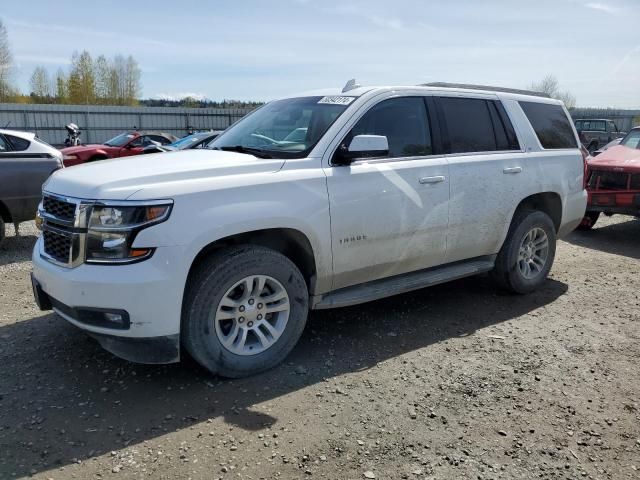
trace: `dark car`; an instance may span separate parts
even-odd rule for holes
[[[64,164],[68,167],[88,162],[107,159],[136,155],[143,153],[144,147],[151,145],[155,142],[163,145],[172,143],[176,141],[177,137],[168,133],[151,131],[132,131],[123,133],[109,140],[103,144],[95,144],[69,147],[62,150]]]
[[[0,130],[0,242],[3,238],[5,233],[5,223],[14,223],[17,232],[19,223],[35,218],[38,205],[41,199],[42,185],[52,173],[62,167],[62,156],[60,152],[38,138],[32,133],[7,130]]]
[[[160,144],[155,142],[151,145],[144,147],[142,154],[158,153],[181,150],[201,148],[206,148],[209,142],[216,138],[223,131],[204,131],[202,132],[197,132],[179,139],[172,143],[165,145]]]
[[[615,123],[609,119],[576,119],[575,124],[581,143],[587,148],[589,152],[593,152],[604,146],[615,139],[624,137],[626,132],[619,131]]]

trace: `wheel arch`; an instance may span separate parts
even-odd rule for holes
[[[0,218],[6,223],[12,223],[12,216],[7,206],[1,200],[0,203]]]
[[[261,246],[275,250],[289,258],[298,268],[305,279],[310,293],[314,292],[317,273],[316,256],[309,238],[302,231],[292,228],[267,228],[234,234],[216,240],[202,247],[193,260],[189,269],[185,291],[189,286],[189,282],[196,267],[205,259],[212,254],[224,248],[237,245],[248,244]]]
[[[559,194],[555,192],[543,192],[531,195],[523,199],[518,205],[514,211],[512,218],[513,219],[518,211],[525,209],[529,209],[541,211],[547,214],[553,222],[557,234],[559,230],[562,222],[562,213],[563,211],[562,200]]]

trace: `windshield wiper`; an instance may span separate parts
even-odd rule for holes
[[[231,146],[213,147],[214,150],[232,151],[240,153],[244,153],[252,155],[258,158],[268,159],[273,157],[262,149],[250,147],[246,147],[241,145],[237,145],[235,146]]]

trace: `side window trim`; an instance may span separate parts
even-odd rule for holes
[[[4,135],[0,134],[0,139],[5,147],[7,148],[3,150],[0,150],[0,153],[5,153],[9,152],[13,150],[11,143],[8,140]]]
[[[497,119],[500,123],[500,127],[503,129],[507,139],[508,145],[506,150],[501,150],[499,151],[511,152],[522,151],[522,149],[515,129],[500,99],[490,101],[489,102],[492,106],[491,110],[497,112],[498,117]],[[498,128],[498,125],[494,125],[494,130]],[[496,121],[492,114],[492,121]]]
[[[358,117],[343,136],[334,149],[329,159],[329,166],[335,167],[339,166],[333,161],[340,147],[356,126],[367,113],[378,105],[388,100],[400,98],[422,98],[426,115],[431,131],[426,133],[431,135],[432,153],[428,155],[422,155],[399,157],[368,157],[356,158],[351,164],[358,164],[362,162],[372,163],[406,161],[437,157],[442,156],[445,152],[436,153],[435,149],[434,130],[434,121],[438,129],[438,149],[442,149],[441,145],[440,124],[435,118],[428,105],[429,99],[433,102],[433,95],[401,95],[386,97],[370,105],[358,113]],[[432,104],[432,107],[436,104]]]

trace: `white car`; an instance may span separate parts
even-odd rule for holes
[[[561,101],[502,91],[438,87],[348,87],[309,93],[267,103],[228,129],[211,144],[212,150],[185,151],[91,164],[58,172],[46,183],[40,212],[44,230],[33,251],[33,284],[38,304],[95,336],[106,349],[129,360],[151,363],[178,362],[183,347],[210,372],[239,378],[273,367],[287,356],[303,332],[309,310],[353,305],[488,271],[500,287],[516,293],[529,293],[544,283],[555,257],[556,239],[572,231],[583,218],[587,197],[584,184],[585,161],[575,129]],[[281,141],[302,128],[307,130],[297,141]]]

